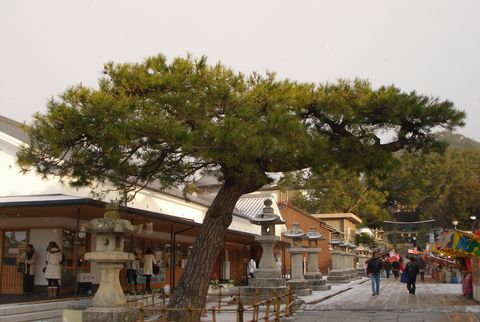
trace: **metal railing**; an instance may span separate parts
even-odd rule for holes
[[[236,322],[274,321],[279,322],[281,318],[292,316],[294,312],[294,300],[293,291],[288,290],[282,294],[276,292],[272,297],[262,300],[258,300],[260,299],[258,288],[255,292],[255,300],[242,302],[240,290],[237,294],[237,298],[233,301],[222,301],[222,292],[219,288],[218,296],[218,300],[215,301],[216,305],[206,308],[196,308],[191,305],[185,308],[168,308],[164,297],[162,304],[155,306],[153,296],[151,299],[151,305],[148,305],[149,299],[144,306],[139,307],[140,313],[140,317],[139,321],[145,321],[146,317],[149,316],[148,321],[155,321],[168,322],[167,318],[168,312],[188,312],[188,322],[193,322],[194,317],[199,311],[202,316],[202,321],[207,321],[216,322],[219,315],[227,313],[235,315]],[[251,319],[244,320],[247,314]],[[159,314],[158,318],[151,319],[157,314]]]

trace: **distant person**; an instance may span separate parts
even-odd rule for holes
[[[379,295],[380,283],[380,273],[382,268],[382,264],[381,259],[378,258],[376,253],[373,253],[371,258],[367,262],[367,275],[370,276],[371,280],[372,290],[372,296]]]
[[[409,292],[409,294],[415,295],[416,287],[416,278],[419,272],[419,265],[415,257],[411,256],[409,264],[408,262],[405,267],[405,271],[407,272],[408,276],[407,288]]]
[[[387,280],[389,278],[392,265],[391,264],[388,258],[384,261],[384,266]]]
[[[395,278],[396,280],[399,277],[400,265],[399,261],[397,260],[395,260],[392,264],[392,271]]]
[[[137,294],[138,274],[138,272],[140,268],[139,256],[137,250],[135,250],[133,254],[134,254],[134,260],[127,262],[126,266],[127,268],[126,275],[128,290],[131,293]]]
[[[59,282],[61,278],[61,272],[62,254],[60,249],[55,241],[50,241],[46,250],[47,251],[46,258],[46,265],[44,273],[44,276],[48,283],[48,297],[54,297],[59,295]]]
[[[418,262],[419,266],[419,270],[421,281],[424,281],[426,266],[426,262],[421,257]]]
[[[147,292],[151,292],[151,285],[150,287],[151,282],[151,278],[153,274],[153,265],[157,265],[157,262],[154,256],[151,248],[147,248],[145,252],[145,254],[142,260],[144,265],[143,270],[143,275],[144,275],[146,279],[144,291]]]
[[[32,294],[34,291],[34,284],[35,266],[37,258],[37,255],[32,244],[28,244],[26,251],[23,255],[22,261],[25,265],[25,268],[23,276],[23,294]]]
[[[250,259],[250,260],[247,266],[247,270],[250,278],[254,278],[254,274],[256,270],[256,263],[254,259]]]

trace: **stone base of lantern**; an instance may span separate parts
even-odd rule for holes
[[[327,275],[327,279],[328,283],[333,284],[344,283],[348,283],[351,281],[351,277],[349,273],[348,275],[348,272],[344,270],[332,270],[328,276]]]
[[[352,269],[348,270],[348,272],[349,276],[350,274],[351,280],[359,279],[361,277],[358,274],[356,269]]]
[[[326,283],[327,281],[326,280],[322,278],[322,274],[318,272],[319,273],[310,273],[306,272],[304,276],[306,280],[307,280],[309,284],[309,288],[313,290],[314,291],[322,291],[329,290],[331,289],[331,285],[327,285]]]
[[[113,308],[102,308],[94,307],[83,311],[83,321],[96,322],[107,322],[105,321],[113,322],[134,322],[138,320],[139,316],[139,310],[134,308],[129,307]]]
[[[241,300],[244,302],[254,302],[263,300],[274,297],[277,295],[283,295],[287,290],[285,279],[279,277],[280,273],[278,269],[260,269],[255,273],[255,277],[249,280],[249,286],[243,287],[241,289]]]
[[[287,281],[287,284],[294,293],[298,296],[307,296],[312,294],[312,289],[309,288],[309,283],[308,281],[304,279],[305,280],[291,280]]]
[[[357,274],[359,277],[366,276],[366,270],[362,268],[360,269],[355,270],[357,271]]]

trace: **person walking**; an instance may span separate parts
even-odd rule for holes
[[[44,273],[44,276],[48,283],[48,297],[54,297],[59,295],[59,284],[61,277],[61,272],[62,254],[60,249],[55,241],[50,241],[47,248],[46,261],[46,265]]]
[[[126,266],[127,268],[126,275],[128,290],[129,293],[137,294],[138,275],[138,272],[140,268],[140,265],[139,258],[137,250],[133,251],[134,256],[134,260],[127,262]]]
[[[23,256],[22,261],[25,265],[25,268],[23,276],[23,294],[32,294],[34,291],[34,282],[35,266],[37,258],[37,255],[32,244],[28,244],[26,251]]]
[[[254,274],[256,270],[256,263],[254,259],[252,257],[249,262],[247,268],[248,273],[250,278],[254,278]]]
[[[372,258],[367,261],[367,275],[370,276],[371,280],[372,292],[372,296],[379,295],[380,283],[380,274],[382,267],[382,263],[380,259],[378,258],[376,253],[372,253]]]
[[[418,262],[419,266],[419,270],[421,281],[424,281],[426,266],[426,262],[421,257]]]
[[[384,261],[384,266],[386,274],[386,278],[389,279],[391,268],[391,264],[388,258]]]
[[[143,262],[143,275],[144,275],[146,279],[145,286],[144,290],[146,293],[151,292],[151,278],[153,274],[153,265],[157,265],[157,262],[151,248],[147,248],[144,255],[142,260]]]
[[[415,257],[411,256],[409,263],[407,263],[405,267],[405,271],[407,272],[408,276],[407,288],[409,292],[409,294],[415,295],[416,287],[415,282],[416,284],[416,278],[419,272],[419,265]]]
[[[395,278],[396,280],[399,277],[400,265],[399,261],[397,260],[395,260],[392,264],[392,271]]]

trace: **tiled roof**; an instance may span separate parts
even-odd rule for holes
[[[23,142],[27,143],[29,142],[29,138],[24,129],[25,125],[16,121],[0,115],[0,132],[3,132]]]
[[[238,209],[245,215],[249,218],[253,218],[254,215],[260,214],[265,206],[264,201],[268,199],[273,199],[270,194],[256,194],[252,195],[245,195],[240,198],[236,205],[237,210]]]

